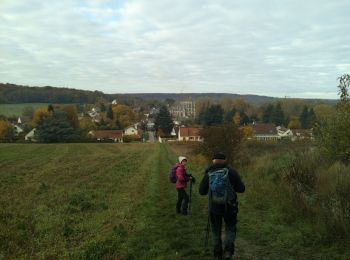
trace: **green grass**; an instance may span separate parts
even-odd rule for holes
[[[0,149],[0,187],[2,194],[0,201],[0,259],[15,259],[60,258],[85,259],[115,258],[122,259],[205,259],[208,255],[203,246],[206,223],[205,197],[200,199],[195,186],[193,199],[192,216],[180,217],[175,214],[176,191],[173,184],[169,183],[167,174],[171,165],[175,162],[175,158],[165,146],[149,144],[69,144],[43,145],[39,144],[23,145],[11,145],[1,144]]]
[[[211,259],[211,249],[203,247],[207,220],[207,197],[198,195],[198,187],[205,165],[184,146],[177,150],[161,144],[0,144],[0,259],[202,259]],[[273,186],[276,177],[272,173],[284,164],[284,158],[276,160],[272,167],[267,161],[269,157],[263,157],[254,161],[241,171],[247,187],[247,193],[239,195],[240,210],[238,218],[237,248],[236,259],[338,259],[346,259],[346,247],[320,244],[316,233],[314,239],[307,239],[313,231],[309,222],[302,219],[287,219],[282,204],[286,199],[277,186]],[[198,179],[193,188],[192,209],[189,217],[175,215],[175,206],[177,195],[174,185],[168,182],[168,173],[170,168],[180,153],[189,156],[188,170]]]
[[[32,107],[34,110],[41,107],[46,107],[49,105],[46,103],[21,103],[19,104],[0,104],[0,115],[4,115],[8,117],[11,116],[15,116],[17,117],[22,115],[23,111],[26,107]]]

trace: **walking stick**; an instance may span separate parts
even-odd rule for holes
[[[190,189],[189,204],[189,213],[191,209],[191,205],[192,191],[192,180],[190,180]]]
[[[208,218],[206,232],[205,240],[205,244],[204,245],[206,249],[208,246],[210,227],[210,214],[208,214]]]

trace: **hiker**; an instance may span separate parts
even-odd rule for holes
[[[226,156],[222,153],[218,153],[213,156],[211,165],[205,170],[205,174],[200,184],[199,191],[200,195],[209,195],[209,208],[208,225],[211,225],[213,240],[213,249],[214,259],[231,259],[234,253],[234,243],[236,236],[236,227],[238,208],[237,197],[236,192],[241,193],[245,191],[245,186],[238,173],[227,165]],[[222,248],[221,232],[222,220],[225,222],[225,233],[224,248]]]
[[[176,211],[178,214],[187,215],[188,213],[188,209],[189,197],[185,190],[187,186],[187,182],[195,180],[194,179],[191,174],[187,174],[185,166],[187,162],[187,158],[183,156],[179,156],[179,161],[175,164],[176,170],[176,187],[178,194],[178,198],[176,206]]]

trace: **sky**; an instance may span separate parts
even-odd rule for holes
[[[350,71],[350,0],[225,0],[184,0],[180,1],[156,0],[0,0],[0,82],[34,86],[50,86],[102,91],[106,93],[202,93],[210,92],[265,95],[279,97],[320,98],[337,98],[338,77]]]

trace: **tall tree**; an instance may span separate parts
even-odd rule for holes
[[[269,123],[271,122],[271,118],[274,108],[272,104],[268,104],[268,105],[265,109],[263,113],[262,119],[263,123]]]
[[[174,124],[169,111],[167,107],[163,105],[160,109],[158,114],[157,114],[155,122],[155,126],[157,130],[159,129],[165,134],[169,136],[174,126]]]
[[[250,121],[250,120],[246,113],[242,111],[240,112],[240,116],[241,120],[240,121],[241,125],[247,125]]]
[[[205,111],[204,116],[204,125],[208,126],[219,125],[223,124],[223,116],[224,112],[220,105],[212,105]]]
[[[281,103],[277,103],[273,110],[272,114],[271,115],[271,122],[277,125],[284,125],[285,123],[285,118],[284,113],[281,106]]]
[[[35,134],[40,142],[48,143],[65,142],[70,142],[75,141],[79,139],[79,135],[76,129],[72,126],[67,117],[66,113],[59,111],[55,111],[52,116],[44,119],[38,124],[36,129]]]
[[[316,116],[313,108],[311,108],[308,113],[308,117],[307,126],[308,129],[312,128],[316,122]]]
[[[107,111],[106,115],[107,117],[108,118],[112,120],[113,120],[114,116],[113,115],[112,105],[109,105]]]
[[[308,107],[305,105],[302,112],[300,116],[300,122],[301,126],[303,129],[307,129],[308,127]]]

